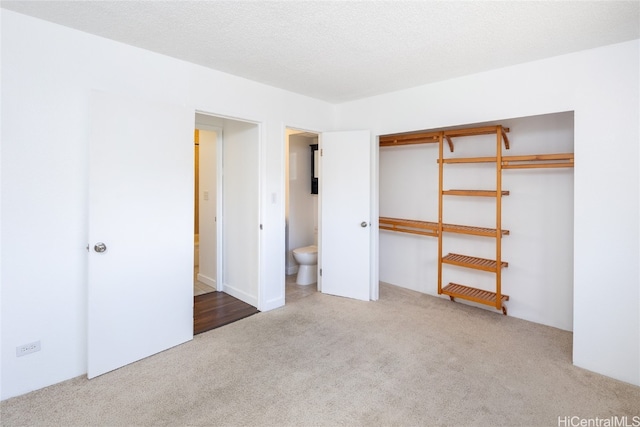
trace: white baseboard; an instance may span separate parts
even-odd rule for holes
[[[198,273],[197,276],[197,280],[203,283],[212,287],[216,288],[216,290],[220,291],[220,289],[218,289],[216,285],[216,280],[202,274]]]
[[[250,295],[243,291],[236,288],[225,283],[223,288],[224,292],[238,299],[257,308],[258,306],[258,300],[256,296]]]
[[[278,308],[279,308],[285,305],[285,301],[283,297],[279,297],[265,302],[264,306],[257,308],[262,312],[264,312]]]

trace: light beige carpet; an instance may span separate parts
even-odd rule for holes
[[[558,417],[602,418],[640,416],[640,388],[571,366],[571,333],[383,284],[379,302],[362,302],[315,293],[283,308],[260,314],[197,336],[193,341],[89,381],[81,377],[0,403],[3,426],[380,426],[423,426],[440,425],[463,426],[559,426]]]

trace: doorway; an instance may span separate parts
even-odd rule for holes
[[[204,113],[195,113],[195,128],[199,130],[199,144],[198,223],[198,270],[196,279],[257,308],[259,299],[259,249],[260,245],[259,224],[260,193],[259,180],[260,124],[227,118]]]
[[[285,128],[285,187],[286,191],[285,242],[287,260],[292,250],[317,241],[317,291],[328,294],[367,301],[378,300],[377,263],[372,262],[377,256],[377,234],[371,231],[377,228],[377,210],[372,201],[373,192],[372,181],[372,165],[373,141],[369,131],[337,131],[317,133],[293,128]],[[314,217],[312,237],[292,245],[292,198],[288,195],[293,189],[292,183],[300,179],[302,192],[309,194],[316,183],[312,179],[311,166],[317,170],[318,192],[312,209],[303,210],[305,220]],[[301,157],[308,159],[302,163],[296,156],[297,163],[289,160],[289,143],[296,135],[314,138],[306,143],[313,146],[316,136],[318,149],[314,153],[309,146]],[[299,167],[306,167],[308,172],[300,172]],[[286,283],[285,279],[284,295],[286,300]]]
[[[318,244],[318,220],[319,216],[318,183],[317,151],[318,143],[318,133],[287,128],[285,143],[286,162],[285,175],[285,269],[286,273],[285,282],[285,303],[295,301],[311,294],[318,290],[317,282],[305,285],[301,285],[296,283],[299,266],[293,256],[294,249]]]

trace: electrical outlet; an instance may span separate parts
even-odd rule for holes
[[[16,347],[16,356],[18,357],[26,355],[32,353],[37,352],[41,350],[41,345],[40,341],[38,341],[27,344]]]

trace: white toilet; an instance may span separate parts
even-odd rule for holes
[[[317,282],[317,245],[311,245],[299,248],[293,250],[293,257],[299,265],[296,282],[299,285],[309,285]]]

